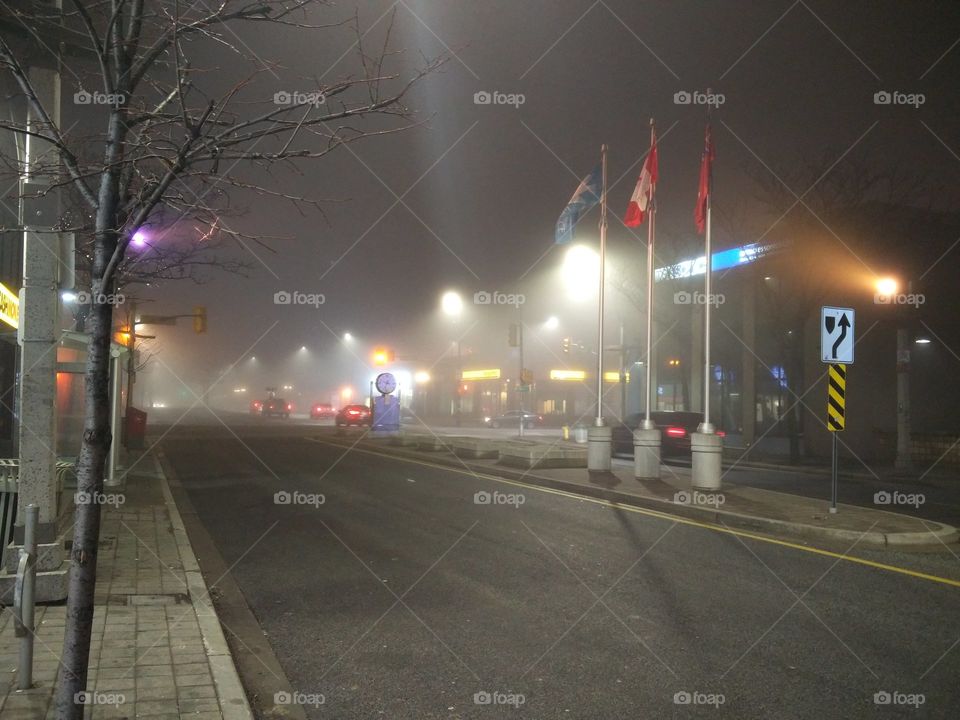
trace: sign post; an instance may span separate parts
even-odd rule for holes
[[[850,308],[824,306],[821,310],[821,361],[829,364],[828,375],[827,419],[826,425],[831,434],[832,455],[831,462],[831,494],[830,513],[835,514],[837,510],[838,482],[838,433],[845,430],[846,365],[854,362],[854,341],[855,311]]]
[[[831,491],[831,500],[830,513],[837,513],[838,476],[838,433],[845,428],[845,400],[846,366],[842,364],[830,364],[828,374],[827,426],[832,436]]]

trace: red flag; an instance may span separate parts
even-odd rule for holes
[[[705,145],[701,162],[698,195],[695,210],[695,220],[698,233],[705,233],[707,207],[712,189],[712,166],[715,156],[715,152],[712,140],[711,126],[708,121],[705,132]]]
[[[655,186],[658,179],[658,160],[655,129],[651,123],[651,146],[643,166],[636,186],[627,208],[624,220],[624,224],[628,227],[636,227],[642,224],[653,204]]]

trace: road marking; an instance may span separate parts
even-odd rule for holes
[[[682,524],[754,540],[845,561],[916,578],[960,588],[960,580],[943,577],[874,561],[788,541],[756,534],[711,523],[698,521],[661,511],[620,504],[567,491],[535,485],[474,471],[452,467],[426,461],[398,456],[378,451],[353,447],[353,451],[455,473],[481,479],[489,480],[565,497],[671,521]],[[307,436],[306,440],[335,447],[343,447],[345,445]]]

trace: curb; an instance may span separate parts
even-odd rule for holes
[[[659,498],[641,496],[599,486],[588,486],[538,475],[533,471],[517,471],[499,465],[495,467],[474,465],[466,459],[457,460],[432,454],[412,452],[389,446],[390,454],[415,460],[428,460],[436,464],[461,470],[465,468],[474,473],[551,488],[575,494],[661,512],[672,515],[734,528],[804,539],[822,540],[892,548],[915,548],[939,544],[949,545],[960,541],[960,532],[954,527],[934,521],[920,520],[931,527],[927,532],[903,532],[889,533],[829,528],[720,510],[680,504]],[[382,452],[387,449],[361,440],[359,447]],[[324,438],[309,438],[316,441],[327,442]]]
[[[169,514],[176,543],[182,562],[189,594],[200,629],[217,692],[220,711],[224,720],[253,720],[253,715],[206,584],[201,573],[197,558],[190,543],[183,521],[173,497],[159,458],[156,453],[151,453],[160,481],[164,501]]]

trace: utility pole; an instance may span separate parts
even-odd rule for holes
[[[897,329],[897,361],[896,365],[897,377],[897,431],[895,468],[899,470],[908,470],[912,468],[909,376],[910,358],[910,334],[902,316]]]
[[[23,279],[20,293],[19,334],[21,375],[19,385],[19,494],[15,541],[23,542],[25,509],[32,504],[40,507],[37,540],[40,544],[53,543],[58,535],[59,495],[56,473],[56,348],[59,332],[58,261],[60,256],[58,236],[53,230],[59,220],[60,208],[57,176],[44,162],[50,163],[51,147],[41,138],[48,132],[45,123],[30,104],[28,109],[27,128],[34,133],[25,144],[24,173],[20,183],[20,217],[23,230]],[[27,70],[39,104],[46,108],[52,122],[60,126],[61,80],[58,69],[35,66]]]
[[[517,323],[519,357],[518,380],[517,384],[518,396],[518,408],[520,412],[519,425],[519,437],[524,437],[524,417],[523,413],[524,407],[523,396],[524,378],[523,325],[522,321]]]
[[[127,377],[127,381],[125,411],[125,417],[129,417],[130,410],[133,406],[133,391],[136,374],[136,362],[135,351],[137,334],[136,333],[137,322],[136,315],[137,305],[135,301],[129,304],[128,308],[128,321],[127,325],[129,333],[128,338]]]

